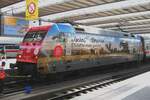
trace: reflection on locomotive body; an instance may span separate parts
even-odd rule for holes
[[[124,41],[123,40],[120,44],[121,47],[123,48],[122,51],[125,52],[129,53],[128,42]]]
[[[43,74],[48,74],[53,73],[70,71],[90,68],[95,67],[101,67],[102,65],[106,65],[130,62],[137,62],[142,60],[143,58],[143,52],[141,48],[142,47],[141,38],[137,36],[125,35],[123,35],[127,33],[122,32],[118,32],[107,30],[100,29],[96,28],[93,28],[93,31],[88,31],[89,27],[85,27],[79,26],[83,29],[79,31],[76,27],[66,23],[54,23],[48,26],[43,26],[30,28],[23,41],[20,46],[21,49],[17,57],[17,65],[20,72],[20,73],[25,74],[34,74],[38,73]]]

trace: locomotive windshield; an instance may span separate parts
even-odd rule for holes
[[[48,31],[31,31],[33,32],[28,32],[25,37],[24,40],[24,42],[29,42],[38,41],[42,41],[44,38],[47,32]]]

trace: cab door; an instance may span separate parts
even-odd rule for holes
[[[65,40],[66,42],[65,48],[66,50],[65,49],[66,56],[70,56],[72,51],[72,47],[71,38],[70,34],[71,35],[69,32],[68,35],[67,35]]]

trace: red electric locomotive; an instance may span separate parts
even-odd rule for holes
[[[20,49],[21,48],[19,52],[18,51],[17,59],[17,63],[18,69],[21,75],[22,74],[29,74],[34,73],[34,75],[37,71],[37,64],[39,53],[41,49],[42,45],[42,42],[50,27],[51,27],[50,25],[48,26],[33,27],[29,29],[27,35],[26,34],[23,41],[20,45]]]
[[[85,27],[86,26],[75,27],[67,23],[52,23],[52,24],[48,26],[44,26],[34,27],[30,28],[25,36],[23,41],[20,46],[20,50],[17,56],[17,63],[18,70],[21,74],[30,75],[28,74],[36,75],[37,73],[46,75],[49,74],[59,73],[71,71],[74,71],[82,69],[87,69],[95,67],[100,67],[104,65],[118,64],[122,63],[133,62],[138,62],[142,60],[143,59],[143,55],[141,38],[137,36],[133,36],[133,35],[122,32],[118,32],[107,30],[97,28]]]

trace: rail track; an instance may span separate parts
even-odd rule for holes
[[[102,88],[102,87],[110,85],[114,83],[119,82],[126,79],[134,76],[147,71],[150,70],[150,67],[139,67],[138,69],[126,70],[119,72],[120,71],[116,72],[108,73],[104,76],[108,76],[103,78],[101,77],[104,75],[93,76],[93,78],[87,78],[86,80],[83,78],[76,79],[63,82],[49,83],[42,83],[44,84],[39,83],[39,84],[40,85],[36,84],[33,87],[31,95],[30,94],[26,97],[24,97],[17,100],[21,100],[56,100],[61,100],[65,99],[72,98],[81,94],[81,93],[85,93],[89,91],[91,91],[95,89]],[[24,87],[20,87],[22,88],[15,89],[11,89],[11,91],[9,91],[2,93],[5,95],[0,96],[0,99],[5,100],[4,98],[10,97],[10,99],[12,95],[13,96],[20,94],[24,94]],[[43,91],[46,91],[45,93],[43,95]],[[50,90],[47,91],[47,88],[48,89]],[[95,80],[94,78],[95,76]],[[7,98],[6,100],[8,100]],[[76,82],[78,83],[75,83]]]
[[[74,88],[72,88],[65,90],[62,91],[62,90],[55,93],[51,94],[52,96],[48,99],[46,100],[65,100],[70,99],[74,97],[78,96],[83,93],[85,94],[89,92],[90,91],[97,90],[98,88],[102,88],[110,85],[114,83],[119,82],[132,77],[138,75],[139,73],[134,74],[132,73],[127,73],[123,75],[111,76],[115,78],[109,79],[109,78],[101,80],[102,81],[98,81],[90,83],[84,84],[80,86],[78,86]]]

